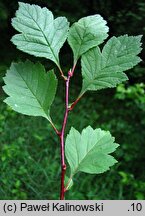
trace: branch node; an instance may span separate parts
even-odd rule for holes
[[[60,138],[61,136],[61,132],[59,131],[57,131],[57,134]]]
[[[73,76],[73,74],[71,70],[71,68],[68,72],[68,76],[71,77]]]
[[[63,171],[66,171],[66,165],[65,163],[62,167]]]
[[[61,77],[66,81],[67,81],[67,77],[62,74]]]

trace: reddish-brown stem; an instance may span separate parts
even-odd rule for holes
[[[50,122],[54,130],[59,137],[61,133],[61,132],[57,130],[57,129],[53,123],[54,122]]]
[[[73,67],[71,71],[71,76],[73,76],[74,72],[77,62],[76,62]]]
[[[73,110],[73,109],[75,106],[79,101],[83,95],[80,96],[73,102],[69,108],[69,111]]]
[[[64,76],[62,69],[59,67],[58,66],[61,76],[64,80],[65,81],[68,79],[66,78],[68,77]]]
[[[59,68],[61,75],[63,78],[65,82],[65,112],[62,127],[61,131],[58,131],[52,122],[51,123],[53,128],[56,133],[60,138],[60,142],[61,160],[61,181],[60,196],[60,200],[64,200],[65,198],[65,193],[67,190],[67,188],[68,184],[65,189],[65,176],[66,170],[65,157],[64,152],[65,154],[64,142],[64,138],[65,130],[67,122],[69,110],[70,112],[78,102],[81,99],[82,95],[77,98],[71,105],[70,107],[69,104],[69,86],[71,77],[73,76],[76,65],[75,63],[73,67],[68,73],[68,75],[66,78],[64,75],[61,69],[62,68]]]
[[[68,75],[66,82],[66,90],[65,107],[65,111],[63,123],[61,132],[60,136],[60,140],[61,156],[61,182],[60,199],[63,200],[64,200],[65,196],[64,197],[66,189],[65,188],[64,182],[65,178],[66,166],[65,162],[64,149],[64,137],[65,129],[67,121],[69,110],[68,104],[69,100],[69,84],[71,76],[72,76],[71,71],[70,72],[69,70]]]
[[[68,75],[66,78],[64,75],[61,69],[62,68],[59,68],[61,75],[63,78],[65,82],[65,89],[66,87],[65,96],[65,112],[62,127],[61,132],[60,132],[56,129],[54,125],[52,125],[56,133],[60,138],[60,142],[61,158],[61,181],[60,196],[60,200],[64,200],[65,198],[65,194],[66,190],[64,182],[65,182],[65,175],[66,169],[65,158],[64,151],[65,153],[64,144],[64,137],[66,125],[67,124],[68,114],[71,109],[69,107],[69,85],[71,77],[73,76],[76,65],[75,63],[73,67],[68,73]]]

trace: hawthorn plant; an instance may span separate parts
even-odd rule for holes
[[[81,172],[92,174],[98,174],[106,171],[117,162],[110,154],[114,152],[118,146],[115,142],[114,138],[109,131],[105,131],[99,128],[94,129],[90,126],[83,129],[81,133],[72,127],[65,139],[65,130],[69,113],[73,110],[86,91],[95,91],[106,88],[116,87],[116,85],[129,79],[124,72],[139,63],[142,60],[137,56],[141,50],[141,36],[131,36],[125,35],[118,37],[112,36],[100,50],[99,45],[103,43],[108,36],[108,28],[104,19],[98,14],[89,16],[82,18],[69,27],[69,23],[65,17],[59,17],[54,19],[52,12],[46,8],[42,8],[38,6],[20,2],[16,15],[12,20],[12,25],[19,33],[14,35],[11,40],[19,50],[37,57],[43,57],[52,61],[57,65],[60,76],[64,81],[65,87],[65,110],[61,128],[57,128],[51,117],[50,109],[55,97],[58,82],[53,69],[47,72],[42,64],[38,63],[34,63],[28,60],[24,62],[12,63],[4,78],[5,85],[2,87],[8,96],[4,101],[14,110],[25,115],[36,116],[41,116],[49,121],[60,140],[61,170],[61,180],[60,199],[64,200],[66,191],[69,190],[73,183],[73,178],[76,173]],[[76,66],[79,59],[81,59],[82,87],[81,91],[75,101],[70,104],[69,97],[69,93],[71,78],[78,75],[75,72]],[[74,58],[73,64],[70,70],[66,74],[62,69],[59,59],[59,52],[66,39],[72,50]],[[66,167],[65,156],[70,167],[70,175],[66,177]]]

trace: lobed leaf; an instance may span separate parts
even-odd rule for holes
[[[81,93],[82,94],[88,90],[97,90],[109,87],[114,87],[118,84],[128,79],[126,75],[126,74],[122,72],[130,69],[141,61],[141,60],[137,55],[140,53],[141,49],[140,45],[141,47],[140,39],[141,41],[141,36],[131,36],[123,35],[125,36],[116,37],[112,37],[106,44],[101,52],[99,48],[97,47],[93,48],[84,54],[81,61],[82,67],[83,85]]]
[[[52,12],[46,8],[42,8],[36,5],[32,5],[25,3],[19,2],[19,8],[16,13],[16,17],[12,19],[12,26],[21,34],[16,34],[16,35],[12,37],[12,41],[17,47],[19,49],[24,52],[28,53],[32,55],[40,57],[44,57],[51,60],[56,63],[59,68],[59,63],[59,56],[58,56],[60,49],[64,43],[67,37],[69,27],[69,23],[65,17],[59,17],[55,19],[54,18]]]
[[[39,63],[35,64],[29,61],[27,61],[23,63],[22,62],[18,63],[12,63],[4,78],[5,86],[2,87],[5,92],[9,97],[6,98],[4,102],[9,105],[12,109],[20,113],[33,116],[41,116],[46,118],[50,121],[52,120],[51,119],[49,115],[50,111],[50,107],[54,99],[56,91],[57,85],[57,80],[54,74],[53,70],[52,70],[47,73],[46,72],[43,66]]]
[[[68,42],[72,49],[74,54],[74,62],[76,62],[81,55],[93,47],[94,47],[102,43],[107,38],[108,34],[107,35],[108,29],[108,28],[106,25],[106,21],[99,15],[91,15],[93,16],[89,16],[82,18],[77,22],[72,25],[69,32],[68,37]]]
[[[76,173],[80,171],[87,173],[93,174],[97,174],[102,173],[106,171],[113,165],[117,162],[110,154],[115,151],[115,150],[118,146],[118,144],[114,143],[114,137],[111,136],[110,132],[101,130],[102,129],[97,129],[93,130],[89,125],[87,128],[83,129],[82,133],[80,134],[77,130],[72,127],[66,139],[66,144],[65,149],[66,157],[71,169],[71,178]]]

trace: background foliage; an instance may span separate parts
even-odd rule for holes
[[[129,80],[127,83],[119,85],[116,89],[102,90],[95,93],[87,93],[70,115],[67,129],[68,131],[71,125],[80,131],[89,124],[94,128],[99,127],[110,131],[120,145],[115,154],[115,158],[120,162],[109,171],[101,175],[95,175],[77,174],[72,190],[67,193],[66,198],[71,199],[145,199],[145,133],[144,134],[145,126],[145,67],[144,60],[137,66],[128,72]],[[45,119],[25,116],[14,112],[2,102],[5,96],[1,88],[0,90],[0,98],[1,102],[0,109],[0,190],[0,199],[57,199],[59,195],[59,179],[60,175],[59,160],[59,149],[58,140],[50,126]],[[117,36],[122,34],[137,35],[145,33],[144,21],[145,17],[145,2],[142,0],[133,1],[133,0],[124,1],[116,0],[115,2],[110,0],[88,0],[75,1],[70,5],[70,1],[62,0],[58,1],[54,0],[30,0],[25,2],[38,4],[47,7],[54,12],[55,16],[63,15],[67,17],[71,23],[84,16],[91,15],[97,13],[101,14],[108,22],[110,30],[110,36],[115,35]],[[3,77],[12,60],[18,61],[28,58],[35,61],[41,60],[47,69],[54,67],[53,63],[40,58],[38,59],[23,53],[19,51],[11,44],[10,39],[15,32],[11,25],[10,20],[14,15],[18,5],[16,0],[6,1],[0,1],[0,30],[1,34],[0,49],[0,79],[1,87],[3,84],[2,76]],[[63,83],[60,80],[59,89],[52,110],[55,116],[54,120],[59,128],[61,124],[64,106],[63,107],[64,91]],[[71,100],[75,99],[80,89],[81,84],[80,65],[78,65],[71,87]],[[64,72],[68,70],[72,61],[72,54],[67,43],[61,51],[61,62],[64,68]],[[142,60],[145,56],[145,51],[143,50],[141,56]]]

